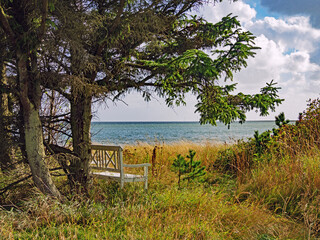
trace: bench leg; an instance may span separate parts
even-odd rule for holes
[[[148,187],[148,168],[146,165],[144,168],[144,176],[145,180],[144,185],[144,190],[147,191]]]
[[[146,177],[144,185],[144,190],[147,191],[148,187],[148,179]]]
[[[121,180],[120,183],[120,188],[123,189],[124,185],[124,181]]]

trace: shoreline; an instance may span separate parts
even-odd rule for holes
[[[178,141],[156,141],[152,142],[144,141],[137,141],[134,143],[116,144],[112,144],[104,142],[92,141],[92,145],[104,145],[113,146],[130,147],[152,146],[180,146],[185,145],[204,146],[202,147],[211,146],[219,146],[224,145],[224,146],[236,144],[238,140],[233,140],[228,142],[224,141],[212,140],[205,140],[200,142],[192,141],[182,139]]]

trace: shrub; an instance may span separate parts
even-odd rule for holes
[[[178,185],[180,189],[181,176],[182,178],[183,174],[185,176],[181,179],[191,181],[196,179],[200,179],[206,174],[204,166],[201,166],[201,161],[195,161],[194,159],[196,152],[192,150],[189,150],[189,155],[187,155],[187,158],[189,158],[189,161],[186,161],[184,157],[179,154],[178,154],[176,159],[173,162],[171,168],[174,172],[178,173]]]
[[[239,177],[240,176],[247,172],[247,170],[251,168],[254,159],[255,147],[252,141],[247,142],[240,140],[237,144],[233,145],[226,149],[218,152],[218,155],[212,166],[214,169],[224,173],[235,175]]]

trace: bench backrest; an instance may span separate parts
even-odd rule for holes
[[[113,172],[122,172],[123,166],[123,157],[122,148],[119,146],[113,146],[95,145],[91,145],[91,168],[94,169],[101,170],[105,170]]]

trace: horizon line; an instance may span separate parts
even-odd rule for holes
[[[199,121],[189,120],[184,121],[164,120],[159,121],[155,120],[145,120],[141,121],[137,120],[124,120],[116,121],[118,120],[104,121],[97,121],[95,120],[90,122],[95,123],[199,123]],[[248,120],[243,123],[248,122],[273,122],[276,120]],[[288,120],[291,122],[295,121],[297,120]],[[239,123],[239,121],[236,121],[232,123]],[[220,123],[218,120],[217,123]]]

